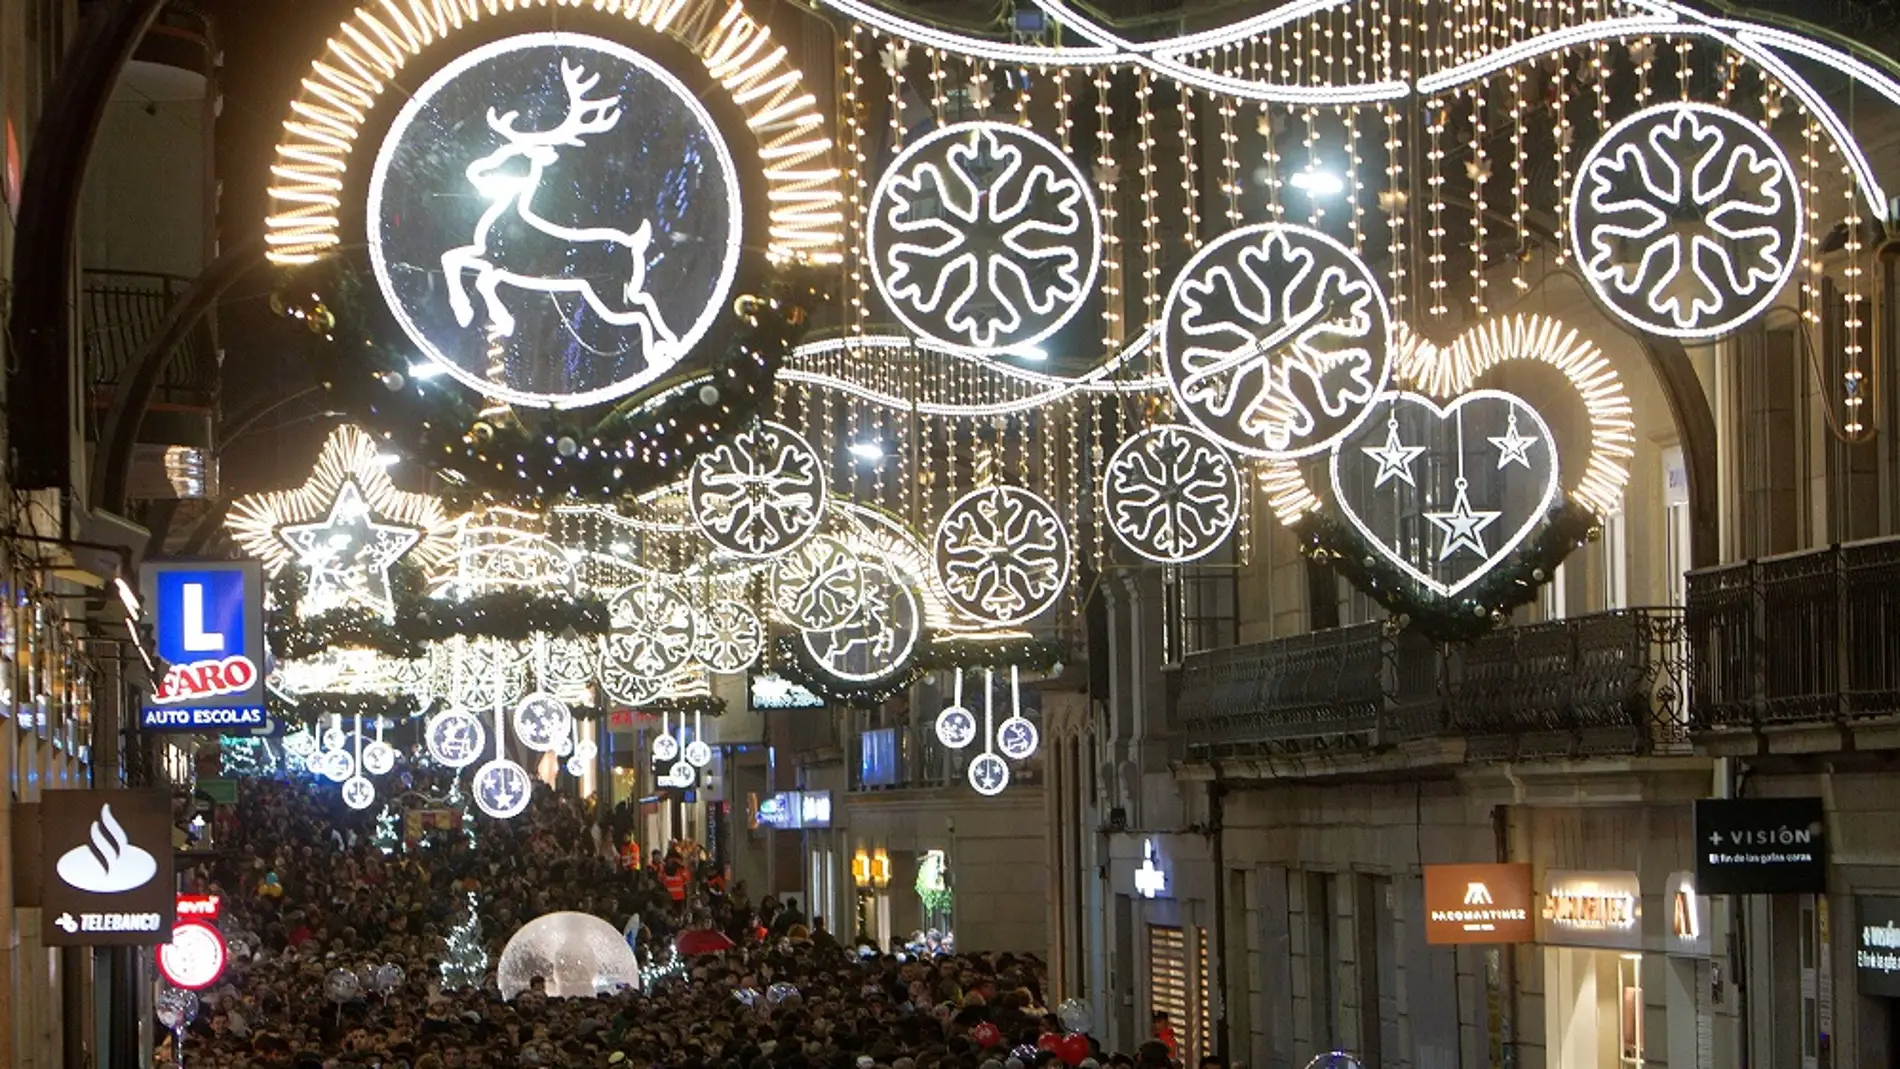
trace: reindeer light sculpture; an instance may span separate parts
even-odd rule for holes
[[[573,227],[552,222],[538,214],[532,202],[548,169],[558,161],[561,149],[584,147],[587,136],[612,132],[623,115],[619,96],[589,99],[601,77],[563,59],[562,76],[568,98],[566,117],[555,128],[542,131],[518,130],[519,112],[488,110],[487,124],[504,139],[501,147],[469,164],[465,173],[470,184],[488,201],[469,244],[450,249],[441,256],[451,307],[460,326],[473,326],[476,311],[465,282],[470,274],[486,314],[486,328],[503,337],[512,335],[516,320],[501,292],[503,287],[544,295],[575,294],[607,325],[638,329],[649,366],[666,366],[680,359],[680,339],[668,326],[646,288],[647,257],[654,233],[649,219],[630,232],[603,226]],[[621,281],[614,301],[615,287],[600,280]]]

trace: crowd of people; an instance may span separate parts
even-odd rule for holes
[[[743,883],[726,887],[717,868],[682,845],[643,859],[622,819],[542,788],[527,812],[509,822],[470,817],[471,825],[404,842],[369,810],[358,814],[312,785],[260,778],[246,781],[221,825],[216,858],[186,871],[186,891],[220,894],[234,958],[179,1039],[185,1064],[213,1069],[279,1065],[293,1069],[457,1069],[624,1066],[634,1069],[1054,1069],[1064,1054],[1081,1068],[1164,1069],[1172,1051],[1150,1042],[1134,1058],[1057,1045],[1064,1029],[1043,996],[1043,969],[1033,956],[885,952],[837,938],[790,899],[752,901]],[[594,998],[549,998],[538,985],[504,1002],[492,971],[509,936],[526,921],[558,909],[585,912],[621,926],[646,961],[675,966],[642,989],[605,992]],[[488,964],[478,983],[460,984],[445,975],[450,933],[473,900]],[[339,969],[388,981],[339,989],[325,982]]]

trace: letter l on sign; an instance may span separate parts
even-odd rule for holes
[[[181,587],[182,605],[183,648],[191,652],[221,652],[226,648],[225,636],[218,632],[207,632],[205,628],[205,585],[197,583],[185,583]]]

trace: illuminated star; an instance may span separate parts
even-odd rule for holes
[[[1540,440],[1535,436],[1520,435],[1514,411],[1509,417],[1507,434],[1503,436],[1493,436],[1488,439],[1500,452],[1497,467],[1501,469],[1514,462],[1522,465],[1528,469],[1531,466],[1527,451]]]
[[[1488,556],[1488,551],[1484,544],[1482,532],[1500,517],[1501,511],[1474,510],[1469,500],[1466,481],[1461,479],[1457,481],[1457,494],[1453,509],[1448,512],[1425,512],[1423,517],[1440,530],[1446,537],[1437,559],[1444,562],[1461,548],[1468,549],[1482,558]]]
[[[309,580],[303,610],[306,614],[354,604],[370,608],[387,618],[395,611],[389,583],[389,569],[422,539],[424,533],[420,528],[377,522],[356,481],[348,480],[341,486],[325,518],[308,523],[285,525],[279,529],[279,537],[293,550],[299,563],[306,568]]]
[[[1382,446],[1361,446],[1362,452],[1378,462],[1379,468],[1375,480],[1375,489],[1390,479],[1395,477],[1409,485],[1417,487],[1411,469],[1412,462],[1427,449],[1422,446],[1406,446],[1400,441],[1397,419],[1390,419],[1388,423],[1388,437]]]

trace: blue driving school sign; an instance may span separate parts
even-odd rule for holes
[[[142,567],[142,588],[163,673],[141,707],[140,726],[149,731],[223,732],[256,729],[266,725],[262,566],[257,562],[152,561]]]

